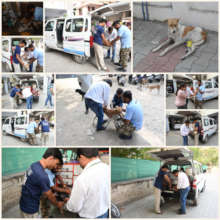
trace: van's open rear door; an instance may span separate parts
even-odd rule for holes
[[[159,159],[163,161],[164,160],[168,160],[172,159],[175,160],[187,158],[188,159],[192,159],[193,157],[193,152],[185,148],[173,148],[175,149],[171,148],[173,149],[169,149],[167,150],[165,149],[161,151],[153,151],[149,152],[153,157]]]

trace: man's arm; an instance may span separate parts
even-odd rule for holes
[[[52,204],[59,208],[61,211],[64,204],[64,202],[58,201],[57,201],[55,196],[52,192],[52,190],[48,190],[50,191],[44,192],[44,195],[50,200]]]
[[[19,54],[16,54],[16,58],[23,67],[24,64]]]
[[[110,90],[110,87],[105,86],[104,89],[104,94],[103,98],[104,102],[104,107],[105,109],[108,105],[109,101]]]
[[[172,188],[172,184],[170,178],[169,179],[168,175],[164,175],[164,178],[169,185],[169,188]]]
[[[33,63],[33,62],[37,59],[33,57],[34,58],[29,59],[29,64]]]
[[[110,44],[109,42],[105,37],[104,33],[101,34],[101,35],[104,45],[109,46],[111,46],[111,42]]]
[[[113,45],[116,41],[120,40],[120,36],[118,36],[113,40],[111,41],[111,45]]]

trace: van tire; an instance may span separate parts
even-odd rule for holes
[[[73,59],[76,63],[81,64],[85,63],[86,59],[84,56],[73,55]]]
[[[197,191],[193,200],[193,206],[198,206],[198,196],[199,192]]]
[[[7,136],[7,133],[4,129],[3,131],[3,135],[6,136]]]

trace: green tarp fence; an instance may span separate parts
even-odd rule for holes
[[[132,180],[142,178],[150,177],[154,177],[158,171],[160,167],[160,162],[156,161],[147,160],[135,159],[122,158],[116,157],[112,157],[111,160],[111,178],[112,182],[116,182]]]
[[[5,176],[21,172],[24,172],[32,163],[41,159],[46,149],[47,148],[3,148],[2,151],[2,175]]]

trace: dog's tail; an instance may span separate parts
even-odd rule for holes
[[[201,32],[202,38],[205,42],[207,39],[207,33],[204,31]]]

